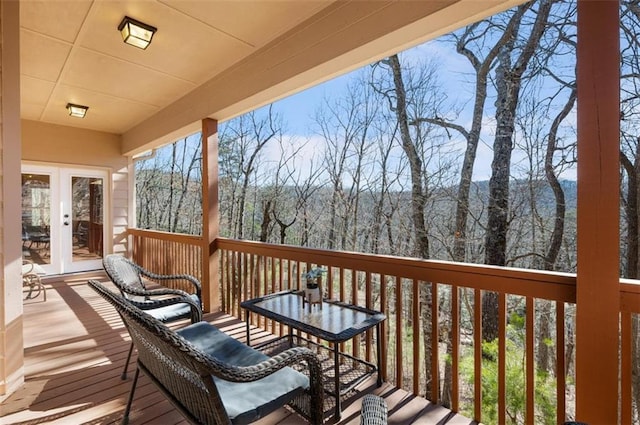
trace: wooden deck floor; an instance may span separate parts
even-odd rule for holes
[[[26,300],[24,315],[25,365],[26,381],[22,388],[12,395],[0,405],[0,423],[22,425],[49,424],[115,424],[120,422],[130,388],[132,378],[122,381],[120,375],[129,345],[128,335],[114,309],[86,285],[88,277],[105,281],[105,276],[99,273],[74,275],[46,281],[48,300],[44,303],[41,296],[33,300]],[[361,395],[371,392],[384,396],[389,408],[389,424],[472,424],[472,421],[387,384],[377,389],[373,379],[361,385],[361,393],[345,403],[340,424],[358,425]],[[130,418],[130,424],[187,424],[184,419],[145,377],[141,375]],[[237,319],[223,314],[207,314],[204,318],[238,339],[244,339],[245,325]],[[306,424],[303,419],[284,408],[259,421],[259,425],[291,424]],[[264,337],[264,333],[255,329],[255,338]]]

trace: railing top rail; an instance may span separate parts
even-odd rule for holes
[[[201,245],[203,240],[202,236],[167,232],[163,231],[151,230],[134,228],[130,228],[126,230],[129,235],[146,238],[164,240],[192,245]]]
[[[219,249],[243,252],[270,257],[279,258],[390,276],[395,276],[429,282],[435,282],[504,293],[575,303],[575,294],[576,276],[572,274],[520,269],[432,260],[317,249],[287,245],[280,245],[223,238],[218,238],[215,245]]]

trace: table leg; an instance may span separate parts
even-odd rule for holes
[[[247,346],[251,346],[250,341],[250,316],[248,313],[246,316],[246,340]]]
[[[336,399],[335,414],[335,419],[336,421],[340,420],[341,416],[341,400],[340,393],[339,358],[339,345],[336,341],[334,344],[334,373],[335,395]]]
[[[377,387],[381,387],[383,382],[381,373],[382,357],[382,351],[381,330],[381,326],[379,322],[376,326],[376,333],[377,355]]]

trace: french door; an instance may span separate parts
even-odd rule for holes
[[[66,168],[24,164],[22,168],[22,245],[23,259],[29,260],[41,265],[47,274],[58,274],[99,269],[104,251],[106,231],[105,220],[106,203],[105,195],[108,173],[103,170]]]

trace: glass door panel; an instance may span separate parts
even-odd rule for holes
[[[44,174],[27,173],[22,175],[22,251],[23,259],[32,261],[41,265],[46,265],[51,263],[51,181],[50,175]]]
[[[64,224],[72,226],[72,231],[71,246],[73,261],[80,261],[101,259],[103,254],[103,215],[102,188],[104,183],[102,178],[84,177],[72,176],[71,221]]]
[[[67,189],[62,188],[62,218],[63,268],[65,272],[98,269],[102,267],[102,263],[104,235],[104,193],[103,189],[106,179],[106,174],[98,171],[84,170],[62,169],[60,182],[68,182]]]

